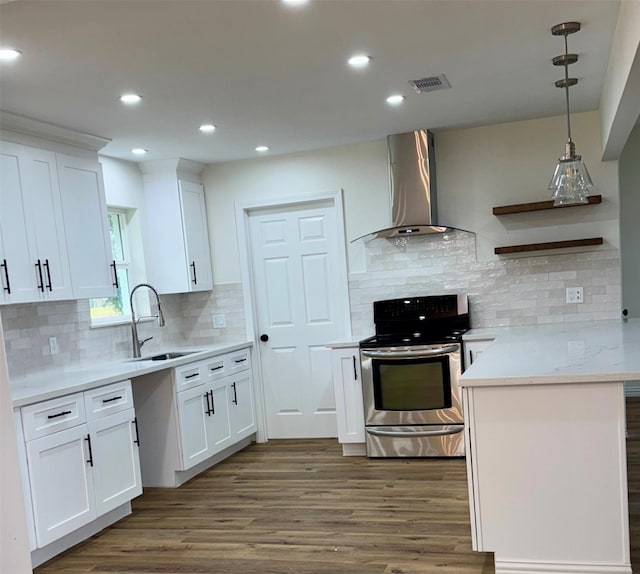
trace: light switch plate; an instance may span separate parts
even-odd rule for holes
[[[566,303],[584,303],[584,295],[582,287],[571,287],[566,289]]]
[[[224,313],[219,313],[217,314],[213,314],[212,317],[213,327],[216,328],[223,328],[226,326],[225,315]]]

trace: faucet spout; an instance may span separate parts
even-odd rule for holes
[[[131,319],[132,343],[133,357],[138,359],[141,355],[141,349],[145,342],[151,339],[152,337],[142,340],[139,339],[137,328],[137,324],[142,317],[136,318],[133,303],[133,296],[136,290],[142,287],[145,287],[151,290],[155,295],[158,313],[152,317],[157,317],[159,326],[164,327],[166,323],[164,317],[159,296],[155,288],[151,285],[147,283],[140,283],[131,290],[130,297]]]

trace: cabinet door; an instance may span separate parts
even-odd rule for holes
[[[96,518],[95,500],[92,471],[90,464],[88,433],[87,425],[81,425],[27,442],[27,456],[38,547],[42,547],[88,523]]]
[[[57,162],[64,219],[66,226],[69,260],[74,297],[78,299],[101,297],[111,297],[116,294],[115,279],[108,226],[107,211],[101,168],[97,160],[57,154]]]
[[[92,443],[92,449],[94,464],[93,473],[96,501],[96,514],[99,516],[127,502],[142,493],[142,486],[140,468],[138,438],[134,410],[131,409],[98,419],[88,424]]]
[[[205,385],[177,393],[178,419],[182,460],[182,470],[185,470],[204,460],[210,456],[212,450],[207,430],[208,422],[208,414],[207,393],[211,390],[211,386]]]
[[[359,347],[332,349],[332,364],[338,428],[339,443],[365,443],[364,414],[360,368]]]
[[[190,290],[195,291],[211,290],[213,287],[209,241],[203,188],[200,184],[184,181],[179,182],[187,262],[189,266]]]
[[[229,394],[230,387],[227,380],[220,380],[208,387],[210,394],[210,398],[211,414],[207,418],[207,430],[212,450],[211,454],[221,451],[232,443],[231,426],[229,408],[230,403]]]
[[[471,366],[476,359],[488,348],[493,341],[493,339],[488,340],[464,341],[465,369]]]
[[[55,154],[49,151],[24,146],[24,162],[21,166],[21,173],[23,184],[23,198],[28,227],[32,228],[35,237],[36,251],[31,253],[33,266],[38,265],[37,270],[40,298],[44,300],[70,299],[73,297],[69,267],[64,221],[62,211]]]
[[[253,383],[251,369],[234,376],[230,385],[230,415],[234,442],[251,434],[256,431],[255,414],[253,391]]]
[[[24,160],[22,153],[23,146],[6,142],[0,142],[0,283],[2,287],[0,295],[0,303],[17,303],[35,301],[39,300],[36,272],[30,253],[35,250],[35,240],[31,227],[27,225],[22,189],[21,164]]]

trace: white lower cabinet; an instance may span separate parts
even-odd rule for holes
[[[137,435],[135,414],[133,408],[125,411],[92,421],[88,426],[92,449],[94,486],[95,490],[96,510],[98,516],[106,513],[142,494],[140,463],[138,453],[139,443]]]
[[[38,547],[43,547],[50,543],[90,522],[96,518],[96,511],[93,476],[93,469],[90,464],[90,440],[86,425],[81,425],[27,442],[27,457]]]
[[[182,458],[182,470],[186,470],[203,461],[239,440],[256,432],[252,373],[250,367],[248,352],[246,352],[241,365],[236,367],[237,355],[230,355],[222,358],[226,368],[216,370],[221,358],[205,361],[176,370],[176,387],[180,388],[184,373],[190,372],[188,376],[201,380],[199,386],[176,393],[177,398],[178,420]],[[232,372],[240,368],[240,372],[221,377],[220,373]]]
[[[464,341],[463,346],[464,349],[465,369],[470,367],[478,358],[491,344],[494,340],[494,338],[490,338],[488,339]]]
[[[225,353],[168,370],[143,375],[134,389],[142,448],[141,457],[143,485],[153,487],[176,487],[250,443],[252,435],[256,432],[256,421],[250,346],[239,350]]]
[[[343,454],[364,454],[365,432],[363,402],[359,350],[359,346],[332,348],[331,355],[339,442],[343,445]],[[355,450],[348,452],[350,447],[344,447],[351,444],[362,445],[359,451]]]
[[[22,408],[22,421],[26,447],[30,495],[33,510],[37,547],[41,548],[84,526],[142,493],[136,422],[133,406],[130,380],[85,392],[54,399]],[[96,408],[96,396],[99,402],[105,408]]]

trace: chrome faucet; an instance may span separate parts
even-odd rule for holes
[[[161,307],[161,303],[157,291],[152,285],[145,283],[140,283],[131,290],[130,297],[131,319],[131,327],[133,347],[133,357],[137,358],[141,357],[141,349],[145,342],[149,341],[152,337],[141,340],[138,337],[137,324],[141,319],[150,318],[158,318],[158,324],[161,328],[165,326],[165,321]],[[133,296],[136,290],[141,287],[146,287],[154,293],[156,298],[158,313],[155,315],[135,317],[133,302]]]

